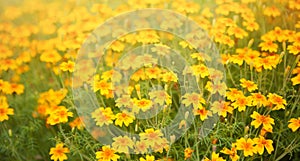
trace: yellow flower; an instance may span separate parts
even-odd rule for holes
[[[116,114],[115,126],[116,125],[117,125],[121,127],[123,126],[123,122],[126,127],[128,127],[130,123],[132,123],[134,119],[133,117],[124,112]]]
[[[117,161],[120,157],[119,155],[115,154],[116,151],[112,148],[111,148],[108,146],[103,146],[101,151],[96,152],[96,159],[98,159],[98,161]]]
[[[236,109],[237,107],[239,112],[244,111],[246,110],[246,106],[250,106],[251,104],[251,100],[250,100],[251,98],[249,97],[241,96],[236,98],[234,103],[232,103],[232,106]]]
[[[134,101],[133,99],[135,105],[137,109],[135,109],[133,110],[138,110],[135,112],[138,112],[139,110],[143,110],[141,111],[145,112],[151,108],[153,104],[152,101],[147,99],[143,98],[139,100],[135,98],[134,97]]]
[[[166,105],[170,105],[172,103],[172,99],[171,98],[168,94],[168,93],[163,90],[157,90],[159,91],[155,91],[149,92],[150,99],[154,101],[156,103],[160,105],[164,105],[164,101],[166,104]]]
[[[289,50],[289,52],[295,55],[299,54],[300,52],[300,43],[294,43],[293,45],[289,45],[287,49]]]
[[[254,91],[254,90],[258,89],[256,84],[254,82],[247,80],[243,78],[241,80],[240,78],[241,85],[244,89],[245,88],[250,92]]]
[[[236,161],[240,158],[237,153],[237,151],[235,147],[232,147],[231,150],[226,148],[222,148],[224,149],[220,151],[221,153],[229,155],[229,156],[232,161]]]
[[[212,93],[210,94],[215,94],[217,93],[223,96],[227,95],[226,94],[226,91],[227,87],[225,83],[226,82],[222,82],[222,83],[219,81],[213,83],[210,81],[208,81],[205,87],[205,89],[206,89],[210,92]]]
[[[82,118],[80,117],[78,117],[71,122],[69,124],[72,129],[76,127],[78,130],[82,130],[84,126],[82,120]]]
[[[64,153],[68,153],[70,152],[68,148],[64,148],[63,146],[65,145],[62,143],[60,143],[56,145],[56,147],[50,149],[50,150],[49,154],[52,155],[51,158],[51,160],[58,161],[56,160],[61,161],[66,160],[68,159],[66,154]]]
[[[277,44],[272,42],[273,41],[269,41],[265,42],[261,42],[259,45],[259,48],[260,46],[262,51],[277,52],[278,46]]]
[[[114,51],[118,52],[122,52],[124,50],[125,46],[122,42],[118,41],[114,41],[111,45],[110,48]]]
[[[260,115],[258,112],[254,111],[253,114],[250,115],[250,117],[254,119],[251,123],[251,125],[252,125],[256,128],[257,128],[261,125],[264,125],[262,126],[266,129],[272,129],[272,125],[276,124],[274,123],[274,119],[269,116]]]
[[[49,63],[55,63],[61,60],[62,59],[61,55],[55,50],[51,50],[53,51],[46,51],[41,54],[40,59],[41,61]]]
[[[232,114],[233,110],[233,108],[229,105],[230,103],[228,102],[220,101],[217,101],[213,102],[213,103],[211,107],[211,111],[212,109],[213,113],[218,113],[218,115],[225,117],[227,116],[227,112],[228,113]]]
[[[180,41],[179,44],[182,48],[187,48],[188,46],[189,49],[193,49],[193,48],[188,42],[183,40],[184,41]]]
[[[112,124],[114,119],[115,119],[115,117],[110,107],[104,108],[102,107],[97,109],[91,114],[95,121],[96,121],[96,125],[99,125],[100,127],[104,125],[104,124],[107,125]]]
[[[229,60],[234,63],[239,65],[240,67],[242,65],[244,60],[245,60],[246,53],[244,52],[239,52],[239,54],[237,55],[232,55]],[[237,49],[237,54],[239,50],[240,49]]]
[[[18,95],[22,94],[24,91],[24,85],[20,84],[12,83],[8,83],[4,86],[3,91],[5,94],[12,94],[14,93]]]
[[[276,57],[275,55],[273,56],[268,56],[264,58],[258,59],[257,63],[256,61],[254,65],[257,66],[261,66],[265,69],[272,70],[274,68],[276,68],[276,66],[279,62],[279,57]]]
[[[300,84],[300,74],[296,75],[295,77],[291,78],[291,79],[293,86],[298,85],[296,84]]]
[[[185,99],[181,102],[186,106],[188,106],[192,104],[194,108],[202,107],[201,104],[205,104],[205,101],[200,94],[196,93],[187,93],[181,98]]]
[[[200,7],[198,3],[192,2],[180,1],[178,2],[174,1],[173,6],[176,10],[182,13],[187,14],[191,14],[199,12]]]
[[[139,160],[142,161],[155,161],[155,157],[154,156],[146,155],[146,156],[145,160],[142,156]]]
[[[112,143],[112,147],[119,153],[126,153],[128,154],[129,152],[129,148],[133,148],[134,144],[134,143],[131,138],[130,138],[127,136],[121,137],[123,136],[118,136],[120,137],[115,137],[113,138],[114,142]]]
[[[194,115],[199,115],[201,120],[204,121],[206,119],[207,119],[208,116],[212,116],[212,115],[211,111],[207,110],[201,106],[201,108],[194,108]]]
[[[252,155],[256,153],[256,149],[254,147],[254,142],[253,140],[249,138],[245,139],[246,138],[240,138],[240,139],[236,141],[236,149],[238,150],[242,150],[244,153],[244,155],[245,157],[250,156],[254,156]]]
[[[289,120],[289,125],[287,126],[291,129],[292,129],[293,132],[297,131],[300,126],[300,116],[298,119],[294,118],[293,118]]]
[[[214,152],[212,152],[211,160],[205,157],[204,161],[224,161],[226,160],[221,157],[219,157],[219,154]]]
[[[101,81],[95,81],[94,84],[94,92],[96,92],[100,90],[100,94],[103,95],[108,95],[110,90],[112,90],[112,84],[107,82],[103,80],[99,80]]]
[[[204,78],[209,75],[209,71],[207,67],[203,64],[198,64],[200,65],[194,65],[191,67],[193,71],[193,75],[198,76],[200,75],[202,79],[203,78]]]
[[[177,82],[178,79],[176,74],[172,72],[167,72],[165,73],[160,75],[162,81],[165,82]]]
[[[1,70],[6,71],[9,69],[13,70],[17,69],[18,65],[17,67],[17,63],[16,60],[12,59],[0,59],[0,64],[1,64],[0,68],[0,72]]]
[[[188,160],[187,159],[191,158],[192,154],[192,153],[195,151],[190,148],[186,148],[184,151],[184,160]]]
[[[58,124],[59,123],[64,123],[68,122],[68,117],[72,117],[73,115],[73,113],[68,111],[68,109],[64,106],[54,106],[54,108],[53,106],[51,110],[50,108],[50,115],[47,119],[47,124],[54,125]]]
[[[268,140],[261,136],[258,137],[260,138],[255,138],[253,139],[256,145],[255,148],[257,152],[261,155],[264,153],[264,149],[265,147],[267,151],[270,155],[274,149],[272,144],[273,142],[273,141],[268,139]]]
[[[248,36],[248,33],[242,29],[236,26],[232,26],[230,27],[229,27],[227,31],[228,35],[233,35],[237,38],[241,39]]]
[[[226,96],[228,100],[233,101],[237,99],[239,97],[244,96],[242,91],[240,91],[235,88],[229,88],[229,90],[230,91],[226,92]]]
[[[9,119],[8,115],[13,115],[14,113],[14,109],[10,108],[9,107],[8,103],[7,102],[7,98],[4,96],[0,96],[0,122],[5,121],[3,120],[7,120]]]
[[[64,62],[60,64],[60,68],[62,71],[66,71],[73,72],[74,70],[75,63],[74,62],[69,60],[68,62]]]
[[[245,26],[248,31],[255,31],[259,29],[259,27],[258,23],[257,23],[254,21],[245,21],[241,24],[243,24],[243,26]]]
[[[141,141],[145,141],[144,142],[148,147],[152,147],[156,144],[162,144],[160,143],[164,140],[162,140],[163,133],[159,130],[155,130],[152,128],[148,129],[147,130],[146,128],[145,133],[141,133],[139,134],[140,138]]]
[[[157,67],[154,67],[150,68],[146,68],[146,69],[145,73],[148,78],[153,79],[157,79],[161,73],[161,69]]]
[[[137,41],[142,43],[145,44],[156,43],[160,42],[160,38],[156,32],[155,30],[142,30],[144,31],[140,31],[137,36]]]
[[[281,14],[279,10],[279,9],[274,6],[270,7],[266,7],[263,12],[264,15],[271,17],[272,15],[272,17],[276,17],[280,15]]]
[[[268,97],[268,101],[273,105],[275,105],[272,110],[276,110],[285,109],[285,105],[287,104],[285,99],[281,98],[283,97],[276,94],[270,93],[269,93],[267,97]]]
[[[263,104],[263,106],[267,106],[268,104],[268,102],[265,96],[260,93],[251,93],[251,95],[252,105],[255,106],[261,107]]]

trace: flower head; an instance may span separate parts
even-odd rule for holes
[[[51,158],[51,160],[58,161],[56,160],[60,161],[67,160],[67,155],[64,153],[68,153],[70,152],[68,148],[64,148],[63,146],[65,145],[62,143],[60,143],[56,145],[56,147],[50,149],[50,150],[49,154],[52,155]]]

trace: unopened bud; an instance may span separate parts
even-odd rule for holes
[[[253,45],[254,41],[253,37],[248,43],[248,48],[249,48]]]
[[[246,126],[244,130],[246,135],[247,132],[248,134],[249,128],[249,126]]]
[[[8,131],[9,136],[11,137],[12,135],[12,130],[10,128]]]

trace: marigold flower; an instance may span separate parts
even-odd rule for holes
[[[112,111],[110,107],[104,108],[102,107],[97,109],[91,114],[95,121],[96,121],[96,125],[99,125],[100,127],[104,125],[104,124],[107,125],[112,124],[114,119],[115,119],[115,116]]]
[[[254,91],[254,90],[258,89],[256,84],[254,82],[244,79],[246,78],[241,78],[243,79],[240,79],[241,85],[244,89],[245,88],[250,92]]]
[[[7,94],[11,94],[16,93],[18,95],[22,94],[24,91],[24,85],[20,84],[13,83],[9,83],[5,85],[3,89],[3,92]]]
[[[291,79],[293,86],[298,85],[296,84],[300,84],[300,74],[296,75],[295,77],[291,78]]]
[[[206,119],[207,119],[208,116],[212,116],[212,112],[208,110],[207,110],[204,108],[201,109],[197,108],[195,109],[194,107],[194,115],[199,115],[201,120],[204,121]]]
[[[78,130],[82,130],[84,126],[83,125],[82,118],[80,117],[78,117],[71,122],[69,124],[72,129],[76,127]]]
[[[165,82],[177,82],[178,80],[178,78],[176,74],[172,72],[167,72],[165,73],[160,75],[162,81]]]
[[[115,149],[111,148],[108,146],[103,146],[101,151],[96,152],[96,159],[98,159],[98,161],[117,161],[120,157],[120,156],[114,153],[116,152]]]
[[[261,125],[263,125],[264,128],[268,129],[272,129],[272,125],[276,124],[274,123],[274,119],[269,116],[260,115],[258,112],[254,111],[253,114],[250,115],[250,117],[254,119],[251,123],[251,125],[252,125],[256,128],[257,128]]]
[[[144,31],[140,31],[137,36],[137,41],[142,43],[145,44],[158,43],[160,40],[160,38],[156,32],[157,31],[151,30],[142,30]]]
[[[217,101],[213,102],[213,103],[211,107],[211,111],[212,109],[213,113],[217,113],[222,116],[225,117],[227,116],[227,112],[228,113],[232,114],[233,110],[233,108],[229,105],[230,103],[228,102],[220,101]]]
[[[67,160],[68,158],[66,154],[67,153],[69,153],[70,152],[68,148],[64,148],[63,146],[65,145],[62,143],[60,143],[56,145],[56,147],[50,149],[50,150],[49,154],[52,155],[51,158],[51,160],[58,161],[56,160],[60,161]]]
[[[126,127],[130,126],[128,125],[133,122],[134,118],[125,112],[120,113],[116,114],[115,126],[116,125],[117,125],[121,127],[123,126],[123,123]]]
[[[224,161],[226,160],[221,157],[219,157],[219,154],[214,152],[212,152],[211,160],[210,158],[209,160],[206,156],[204,160],[205,161]]]
[[[246,157],[248,156],[252,156],[256,153],[256,149],[254,148],[254,144],[255,144],[253,140],[249,138],[245,139],[246,138],[241,138],[237,140],[236,143],[236,149],[238,150],[242,150],[244,152],[244,156]]]
[[[200,65],[194,65],[191,67],[193,71],[193,75],[198,76],[200,75],[202,79],[203,78],[204,78],[209,75],[209,71],[207,67],[203,64],[198,64]]]
[[[299,54],[300,52],[300,43],[294,43],[293,45],[289,45],[287,49],[289,50],[289,52],[295,55]]]
[[[272,42],[273,41],[269,41],[265,42],[261,42],[259,45],[259,48],[260,46],[262,51],[277,52],[278,46],[277,44]]]
[[[40,57],[40,60],[44,62],[51,63],[55,63],[61,60],[62,58],[60,54],[55,50],[51,51],[47,51],[42,53]]]
[[[94,92],[96,92],[100,90],[100,94],[103,95],[108,95],[110,90],[112,90],[112,84],[104,80],[99,80],[101,81],[95,81],[94,83],[94,87],[93,85]]]
[[[159,78],[159,76],[161,73],[161,69],[157,67],[152,67],[154,68],[146,68],[146,69],[145,73],[147,77],[151,79],[155,79]]]
[[[256,63],[255,61],[256,64],[255,65],[261,66],[265,69],[272,70],[274,68],[275,68],[279,61],[278,57],[274,56],[267,56],[267,57],[259,59]]]
[[[135,98],[133,100],[136,109],[132,109],[136,112],[140,112],[138,111],[141,110],[144,112],[145,112],[151,108],[153,104],[152,101],[147,99],[143,98],[139,100]]]
[[[239,97],[244,96],[242,91],[238,90],[235,88],[229,88],[229,91],[226,92],[226,96],[228,100],[233,101],[237,99]]]
[[[47,119],[47,124],[54,125],[58,124],[59,123],[64,123],[68,122],[68,117],[73,117],[73,113],[68,111],[68,109],[64,106],[54,106],[54,108],[50,109],[50,115]]]
[[[14,113],[14,109],[10,108],[9,107],[8,103],[7,102],[7,98],[4,96],[0,96],[0,122],[5,121],[3,120],[7,120],[9,119],[8,115],[13,115]]]
[[[73,72],[74,71],[75,63],[74,62],[69,60],[68,62],[64,62],[60,64],[60,68],[62,71],[66,71]]]
[[[264,15],[271,17],[276,17],[280,15],[281,14],[279,10],[279,9],[274,6],[270,7],[266,7],[263,12]]]
[[[242,29],[236,26],[231,26],[233,27],[229,27],[227,31],[228,35],[233,35],[237,38],[241,39],[248,36],[248,33]]]
[[[255,31],[259,29],[259,26],[257,22],[253,21],[245,21],[241,24],[243,24],[243,26],[245,26],[248,31]]]
[[[154,101],[152,102],[154,102],[160,105],[164,105],[164,101],[166,104],[166,105],[170,105],[172,102],[171,96],[165,91],[163,90],[159,90],[155,91],[149,92],[150,99]]]
[[[169,46],[162,44],[154,44],[154,48],[153,46],[151,49],[152,52],[156,52],[158,54],[156,55],[165,56],[169,54],[171,50]]]
[[[141,142],[142,141],[144,141],[148,147],[152,147],[156,144],[160,144],[162,142],[162,138],[163,134],[160,130],[155,130],[152,128],[148,129],[147,130],[146,128],[145,133],[141,133],[139,134]]]
[[[110,46],[110,47],[113,51],[120,52],[124,50],[125,46],[122,42],[118,41],[114,41]]]
[[[268,97],[268,101],[273,105],[275,105],[272,110],[276,110],[285,109],[285,105],[287,105],[286,100],[282,98],[283,97],[276,94],[270,93],[269,93],[267,97]]]
[[[253,139],[255,144],[256,144],[255,148],[257,152],[261,155],[264,153],[264,148],[266,148],[266,149],[269,154],[273,153],[271,152],[274,151],[273,144],[272,146],[273,141],[268,139],[266,139],[262,136],[259,136],[259,138],[255,138]]]
[[[113,138],[114,142],[112,143],[112,147],[119,153],[127,153],[128,155],[129,151],[129,148],[133,148],[134,144],[134,143],[131,138],[130,138],[127,136],[121,136]]]
[[[141,156],[139,160],[142,161],[155,161],[155,157],[154,156],[146,155],[145,159],[142,157]]]
[[[230,149],[224,148],[220,151],[221,153],[229,155],[229,156],[232,161],[236,161],[240,158],[237,153],[237,149],[234,147],[233,147]]]
[[[186,160],[190,158],[191,158],[192,154],[194,151],[194,150],[190,148],[186,148],[184,151],[184,160]]]
[[[230,61],[234,63],[239,65],[240,67],[242,65],[245,59],[246,55],[246,53],[245,52],[241,52],[237,55],[233,55],[230,57]]]
[[[192,104],[194,108],[202,107],[201,104],[205,104],[206,101],[202,97],[200,94],[196,93],[187,93],[181,98],[185,99],[181,102],[186,106],[188,106]]]
[[[244,111],[246,110],[246,106],[251,106],[251,101],[250,99],[252,98],[248,97],[242,96],[237,98],[233,101],[235,102],[231,104],[236,110],[237,107],[239,112]]]
[[[288,127],[294,132],[298,130],[300,126],[300,116],[298,119],[294,118],[293,118],[289,120],[289,124]]]
[[[226,82],[222,82],[218,81],[213,83],[210,81],[209,80],[205,86],[205,90],[206,89],[210,92],[212,93],[210,94],[215,94],[217,93],[223,96],[227,95],[226,94],[226,91],[227,87],[225,83]],[[213,79],[212,81],[214,81]]]
[[[251,95],[252,105],[255,106],[261,107],[263,104],[263,106],[267,106],[268,104],[268,102],[265,96],[260,93],[251,93]]]

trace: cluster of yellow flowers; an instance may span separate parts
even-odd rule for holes
[[[203,123],[216,115],[225,126],[242,121],[246,132],[237,136],[230,135],[231,140],[221,144],[212,143],[213,150],[208,153],[201,153],[205,161],[215,160],[222,161],[225,157],[235,161],[243,157],[274,155],[275,159],[279,143],[273,139],[278,126],[292,132],[298,132],[300,125],[298,92],[300,81],[300,32],[296,32],[300,27],[300,22],[294,18],[299,18],[300,2],[296,0],[286,1],[282,0],[268,1],[242,0],[238,1],[228,0],[217,0],[204,4],[183,0],[129,0],[112,6],[104,3],[91,4],[87,1],[68,0],[63,2],[57,0],[49,2],[42,0],[23,1],[21,5],[10,5],[4,8],[0,16],[0,123],[6,123],[18,111],[13,102],[14,97],[27,97],[27,95],[38,95],[36,109],[32,109],[32,114],[35,119],[44,119],[47,127],[68,124],[73,129],[83,130],[84,124],[97,127],[90,132],[95,139],[108,135],[109,131],[100,131],[103,127],[115,125],[124,131],[137,133],[138,139],[125,136],[111,137],[112,143],[103,145],[94,154],[99,161],[117,161],[131,153],[139,154],[138,161],[171,160],[182,158],[189,160],[200,159],[198,136],[193,145],[189,139],[195,134],[186,134],[186,138],[171,145],[178,138],[166,135],[160,128],[168,126],[181,104],[185,107],[192,107],[193,114],[185,113],[176,128],[181,129],[188,126],[186,119],[189,115],[196,115],[193,133],[199,133],[199,128]],[[108,46],[100,67],[96,71],[90,70],[95,62],[86,59],[76,70],[76,56],[84,41],[95,28],[106,20],[127,11],[137,10],[145,8],[169,9],[178,12],[194,21],[205,30],[220,52],[220,58],[216,60],[206,51],[196,51],[190,43],[193,39],[184,40],[170,33],[154,30],[141,30],[118,37]],[[101,105],[86,115],[76,117],[75,106],[70,99],[72,84],[75,89],[83,84],[94,92]],[[184,66],[184,71],[173,71],[162,65],[160,59],[172,55],[172,49],[178,50],[191,66]],[[50,149],[51,160],[62,161],[68,159],[67,153],[72,153],[68,142],[64,143],[58,138],[56,146]],[[182,84],[180,78],[194,76],[200,92],[191,92],[181,93]],[[71,76],[77,70],[90,78],[82,78],[88,82],[71,83]],[[144,47],[146,54],[132,54],[124,57],[128,51],[143,45],[153,45],[149,50]],[[166,22],[161,23],[161,29],[184,25],[176,19],[171,18]],[[30,91],[36,83],[32,80],[41,79],[42,84],[47,84],[47,91]],[[215,61],[225,66],[225,71],[216,70],[207,64]],[[97,33],[105,35],[111,32],[113,36],[123,32],[108,28]],[[140,120],[139,116],[147,116],[154,113],[158,116]],[[96,58],[99,53],[87,53],[88,58]],[[284,116],[285,123],[277,123],[280,116]],[[179,147],[181,153],[176,153],[170,149]],[[128,77],[127,85],[122,84],[123,77]],[[142,27],[148,22],[135,22]],[[159,58],[155,57],[149,53],[155,53]],[[287,92],[294,95],[288,97]],[[219,80],[226,79],[227,83]],[[28,73],[36,77],[29,77]],[[221,99],[214,100],[215,96]]]

